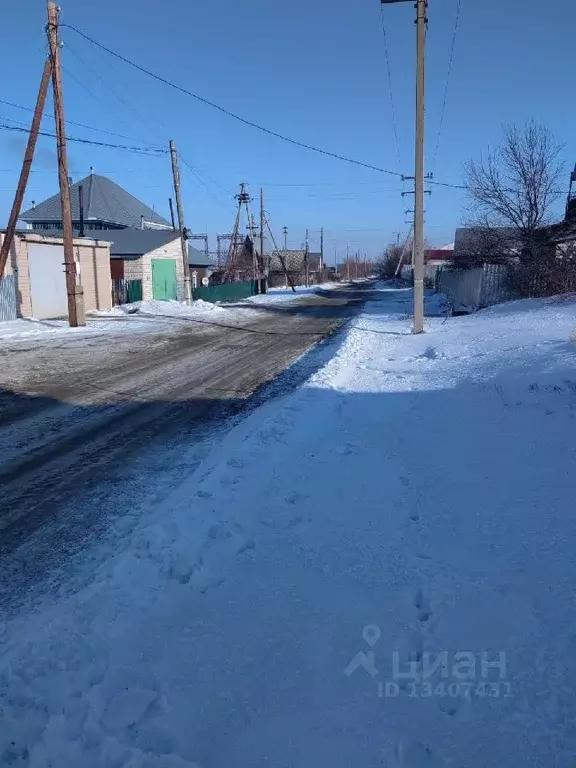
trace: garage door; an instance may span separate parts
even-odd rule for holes
[[[153,299],[168,300],[177,299],[177,282],[176,261],[171,259],[152,259],[152,269]]]
[[[33,243],[28,243],[28,256],[31,290],[32,316],[38,319],[43,319],[67,316],[68,312],[66,284],[64,268],[64,251],[63,246]]]

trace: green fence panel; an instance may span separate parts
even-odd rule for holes
[[[194,298],[203,300],[211,303],[237,301],[257,294],[257,281],[246,281],[244,282],[237,282],[211,286],[207,287],[199,287],[194,290]]]
[[[142,301],[143,296],[142,280],[127,280],[126,283],[126,289],[127,303],[133,303],[137,301]]]

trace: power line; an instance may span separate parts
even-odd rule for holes
[[[380,4],[381,27],[383,35],[385,56],[386,60],[391,110],[392,115],[393,131],[395,139],[399,169],[401,166],[401,162],[400,147],[398,135],[397,123],[395,106],[393,94],[393,90],[391,70],[389,53],[388,40],[385,23],[383,5]]]
[[[109,131],[66,119],[67,124],[98,132],[119,138],[122,138],[133,141],[140,141],[140,139]],[[11,102],[0,99],[0,103],[11,107],[33,113],[34,109]],[[44,117],[54,120],[54,116],[48,113],[42,113]]]
[[[206,190],[212,199],[224,210],[229,211],[231,206],[225,204],[221,198],[217,196],[215,192],[206,184],[198,170],[195,169],[180,153],[179,156],[183,164],[190,172],[197,181],[199,181]]]
[[[115,149],[120,149],[126,151],[149,156],[154,157],[160,156],[168,153],[168,151],[160,148],[146,148],[129,146],[96,141],[74,137],[67,136],[67,140],[73,142],[83,144]],[[30,129],[25,127],[11,126],[0,122],[0,129],[17,132],[30,133]],[[46,131],[39,131],[39,135],[52,138],[56,138],[56,134]]]
[[[365,162],[343,156],[333,152],[319,148],[284,135],[263,126],[255,122],[242,117],[220,105],[184,88],[145,68],[98,42],[72,25],[62,24],[61,26],[70,29],[97,47],[152,78],[206,105],[211,107],[244,124],[276,138],[301,148],[307,149],[316,153],[358,166],[397,177],[402,177],[401,173],[381,168]]]
[[[455,24],[452,41],[447,77],[445,87],[440,119],[437,138],[435,149],[432,160],[432,167],[434,167],[439,149],[444,122],[450,83],[454,60],[456,42],[458,33],[462,0],[458,0],[457,5]]]
[[[66,49],[104,86],[124,108],[131,112],[145,127],[151,135],[156,136],[156,133],[147,122],[144,116],[137,109],[133,107],[106,82],[100,73],[85,60],[67,43]],[[72,75],[73,78],[98,102],[103,103],[100,98],[94,95],[90,89],[82,82]]]

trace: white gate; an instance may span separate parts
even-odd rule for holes
[[[38,319],[43,319],[67,316],[68,312],[67,295],[64,267],[64,251],[63,246],[28,242],[28,258],[30,281],[32,316]]]

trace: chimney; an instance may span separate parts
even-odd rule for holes
[[[78,189],[79,201],[79,237],[85,237],[84,224],[84,204],[83,189],[83,185],[79,185]]]
[[[144,226],[144,217],[142,214],[140,217],[141,225],[141,226],[142,231],[145,227]]]
[[[90,166],[90,175],[93,175],[94,173],[94,167],[92,166]]]

